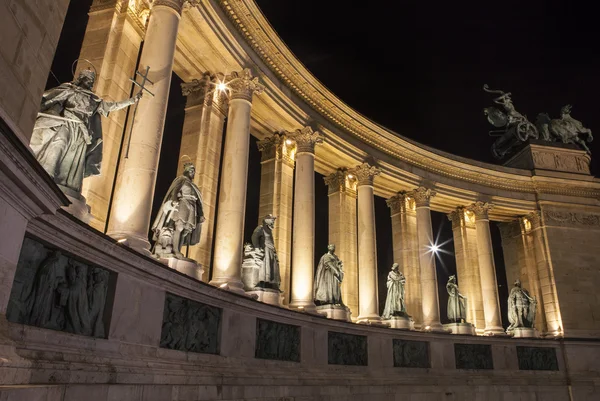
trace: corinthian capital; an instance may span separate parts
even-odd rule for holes
[[[487,220],[488,218],[488,213],[493,207],[494,206],[486,202],[478,201],[468,207],[468,210],[472,211],[474,213],[476,220]]]
[[[437,195],[436,191],[423,187],[418,187],[418,188],[410,192],[409,191],[409,195],[414,198],[417,207],[424,206],[429,206],[431,198]]]
[[[360,165],[350,170],[351,174],[355,175],[358,180],[358,186],[367,185],[373,185],[374,177],[380,174],[381,170],[376,166],[372,166],[367,162],[365,162]]]
[[[337,171],[325,177],[324,178],[325,184],[328,185],[328,193],[329,195],[340,192],[344,192],[356,197],[356,179],[350,174],[346,168],[339,168]]]
[[[160,6],[164,6],[169,7],[176,11],[177,13],[181,14],[183,7],[183,6],[186,1],[187,0],[155,0],[153,1],[152,2],[152,7]]]
[[[280,160],[293,167],[295,153],[296,149],[292,141],[288,139],[284,133],[274,133],[274,134],[257,142],[258,149],[262,152],[261,161],[264,162],[275,159],[276,160]]]
[[[386,200],[386,204],[387,204],[391,211],[391,216],[401,213],[414,212],[415,208],[415,200],[411,197],[407,191],[400,191],[395,195]]]
[[[261,94],[265,89],[263,85],[259,83],[258,77],[252,77],[252,73],[250,69],[246,68],[240,72],[232,72],[226,79],[227,84],[230,94],[231,100],[238,99],[246,100],[251,102],[254,93]]]
[[[529,221],[531,225],[531,229],[536,229],[542,226],[542,220],[541,211],[537,210],[535,211],[530,213],[526,215],[523,219]]]
[[[447,215],[449,220],[452,222],[452,228],[463,227],[461,226],[473,227],[475,222],[475,216],[473,212],[467,208],[460,206],[453,211]]]
[[[313,131],[311,127],[307,126],[302,129],[297,130],[294,132],[287,135],[291,140],[295,141],[297,145],[298,153],[314,153],[315,145],[318,144],[323,143],[324,139],[323,135],[317,131]]]

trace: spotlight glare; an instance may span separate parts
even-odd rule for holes
[[[349,174],[348,177],[348,179],[352,179],[355,177],[351,174]]]
[[[226,84],[222,82],[221,82],[217,84],[217,89],[220,91],[225,91],[227,88]]]
[[[288,145],[289,146],[293,144],[293,141],[289,139],[288,138],[285,142],[287,146]]]
[[[433,244],[429,246],[429,249],[432,251],[430,252],[437,253],[440,249],[440,248],[437,244]]]

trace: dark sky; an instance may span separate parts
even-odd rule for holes
[[[600,28],[592,3],[531,0],[524,2],[443,2],[401,1],[372,2],[370,7],[334,0],[306,0],[300,1],[256,0],[267,18],[287,45],[318,79],[344,101],[372,120],[402,135],[438,149],[477,160],[496,163],[489,150],[493,140],[487,134],[491,128],[481,110],[492,105],[491,96],[482,91],[483,84],[512,93],[516,109],[534,121],[538,112],[547,112],[555,119],[564,104],[573,104],[572,116],[594,131],[600,130],[600,115],[597,111],[597,97],[600,92]],[[158,205],[175,174],[177,167],[184,102],[179,86],[181,80],[174,74],[161,155],[154,210]],[[52,69],[57,78],[49,76],[48,87],[71,80],[70,65],[79,53],[91,0],[72,1]],[[384,199],[375,197],[381,307],[385,297],[385,278],[392,261],[390,216]],[[258,218],[258,183],[260,179],[260,156],[253,139],[250,153],[249,182],[255,182],[248,194],[245,238],[249,238]],[[327,191],[321,175],[316,174],[317,229],[315,241],[317,260],[327,247]],[[451,240],[444,248],[451,254],[442,254],[437,264],[441,310],[444,318],[447,299],[445,284],[448,276],[456,271]],[[492,223],[492,234],[505,324],[506,282],[498,228]],[[433,227],[441,242],[452,239],[451,225],[444,214],[432,212]],[[593,153],[600,154],[600,139],[590,144]],[[592,170],[598,176],[599,163],[593,159]]]

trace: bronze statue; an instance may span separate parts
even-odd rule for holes
[[[317,305],[343,305],[341,293],[341,284],[344,278],[343,263],[335,253],[335,245],[329,244],[327,253],[321,257],[317,269],[314,285],[314,300]]]
[[[532,328],[534,327],[537,302],[535,298],[530,296],[527,290],[522,288],[521,281],[517,279],[514,284],[514,286],[510,293],[508,300],[508,317],[510,325],[507,329],[507,333],[511,332],[516,328]]]
[[[153,254],[157,257],[174,257],[178,259],[184,259],[181,249],[185,245],[195,245],[200,241],[201,225],[205,221],[202,198],[199,188],[194,184],[195,168],[192,163],[184,163],[184,173],[175,179],[168,190],[152,226],[153,236],[155,243]]]
[[[466,300],[468,299],[459,292],[459,288],[456,282],[456,275],[450,276],[446,286],[449,296],[448,302],[447,313],[448,318],[451,322],[456,323],[466,322]]]
[[[394,316],[407,316],[405,304],[405,287],[406,279],[402,272],[400,272],[398,263],[394,263],[388,275],[387,282],[387,294],[386,301],[382,318],[389,319]]]
[[[100,116],[107,116],[110,112],[122,109],[137,102],[142,96],[141,92],[132,98],[118,102],[112,102],[104,101],[92,91],[96,75],[94,71],[88,70],[82,70],[77,79],[71,83],[65,83],[44,93],[30,142],[30,147],[38,161],[58,185],[73,191],[78,194],[81,192],[83,178],[100,174],[102,155],[102,129]]]
[[[263,218],[262,225],[259,225],[254,231],[251,238],[253,249],[262,249],[262,261],[258,270],[258,275],[256,287],[263,288],[279,289],[281,280],[278,257],[276,252],[273,235],[273,230],[276,218],[275,216],[269,214]]]
[[[563,143],[574,143],[578,145],[589,153],[592,153],[585,142],[592,142],[593,138],[591,130],[584,127],[581,122],[573,118],[570,114],[572,107],[571,105],[566,105],[561,110],[561,114],[559,119],[551,119],[547,113],[541,113],[537,115],[536,125],[538,129],[543,136],[545,140],[559,140]],[[580,135],[586,135],[585,141]]]

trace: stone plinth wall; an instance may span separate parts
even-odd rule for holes
[[[591,400],[600,398],[600,388],[594,386],[600,379],[600,344],[594,341],[538,340],[461,336],[403,331],[334,321],[264,304],[221,290],[185,276],[149,258],[142,257],[60,211],[56,216],[44,215],[29,222],[26,236],[43,242],[48,249],[60,249],[62,254],[116,274],[116,284],[110,286],[106,298],[107,317],[104,339],[8,322],[8,335],[13,342],[16,355],[3,354],[3,362],[0,366],[0,399],[7,401],[37,399],[68,401],[89,400],[271,400],[275,401],[390,400],[569,400],[568,382],[572,385],[573,400]]]

